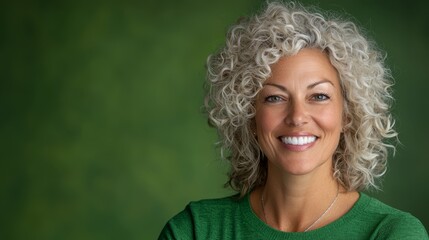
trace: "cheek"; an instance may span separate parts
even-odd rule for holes
[[[263,153],[269,158],[274,158],[275,154],[275,130],[280,126],[278,113],[277,113],[271,109],[270,110],[266,108],[257,109],[257,111],[255,118],[257,138],[258,143]]]
[[[333,134],[340,134],[343,126],[342,127],[343,123],[342,117],[343,119],[342,106],[339,106],[328,109],[323,110],[316,114],[319,123],[325,131],[329,132]]]
[[[263,108],[258,109],[255,117],[256,123],[256,129],[259,133],[264,135],[271,131],[277,126],[280,124],[282,118],[278,112],[266,109],[268,108]]]

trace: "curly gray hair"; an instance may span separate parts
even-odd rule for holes
[[[241,20],[229,29],[225,46],[207,59],[207,91],[205,103],[210,125],[217,128],[220,139],[221,155],[231,163],[228,185],[243,195],[266,181],[267,167],[265,158],[252,131],[252,124],[255,114],[254,101],[263,83],[271,74],[270,66],[278,61],[281,57],[294,55],[303,48],[317,48],[326,52],[332,65],[338,70],[344,101],[344,117],[346,121],[343,133],[333,158],[334,177],[349,191],[366,189],[372,187],[379,189],[377,180],[385,173],[389,148],[396,149],[384,139],[394,138],[398,135],[393,128],[394,122],[389,112],[392,97],[390,88],[392,84],[390,72],[384,65],[384,57],[372,42],[367,40],[352,22],[331,17],[330,19],[317,12],[312,12],[297,3],[289,3],[269,2],[264,11],[257,15]]]

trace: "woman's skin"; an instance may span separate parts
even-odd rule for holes
[[[251,204],[256,214],[269,225],[277,230],[292,232],[303,231],[318,219],[334,200],[339,188],[340,193],[334,205],[311,230],[324,226],[334,221],[346,213],[357,200],[359,195],[356,191],[348,192],[333,178],[332,159],[343,129],[343,100],[338,74],[325,53],[320,50],[307,48],[300,51],[294,56],[284,57],[271,66],[272,74],[270,78],[266,80],[262,89],[257,96],[256,103],[255,130],[259,144],[268,161],[268,174],[266,184],[255,189],[251,194]],[[264,198],[264,210],[261,201],[262,194]]]

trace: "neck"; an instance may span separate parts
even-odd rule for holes
[[[338,182],[333,178],[332,173],[323,175],[315,173],[308,175],[292,175],[282,176],[283,181],[278,181],[279,177],[271,172],[264,187],[260,191],[265,221],[269,225],[282,231],[289,231],[293,232],[309,230],[319,226],[325,215],[329,214],[330,207],[336,200],[338,193]],[[328,171],[320,171],[326,173]]]

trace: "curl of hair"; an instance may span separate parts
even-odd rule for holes
[[[263,83],[271,74],[270,65],[276,63],[281,57],[294,55],[303,48],[316,48],[326,52],[331,63],[338,70],[344,101],[344,130],[333,158],[333,168],[334,176],[348,191],[372,188],[379,188],[377,180],[385,173],[389,148],[396,148],[386,140],[397,136],[389,109],[393,99],[391,93],[392,78],[389,70],[384,65],[385,58],[376,47],[374,43],[366,39],[354,23],[331,16],[329,20],[318,11],[312,12],[297,3],[270,2],[260,14],[241,20],[230,28],[227,34],[225,46],[214,54],[208,57],[205,105],[210,125],[217,128],[222,157],[230,162],[231,167],[227,184],[243,195],[255,187],[265,182],[267,173],[267,165],[252,129],[255,113],[254,101]]]

